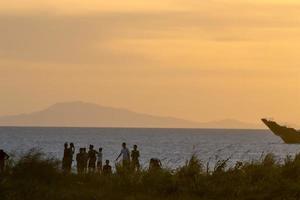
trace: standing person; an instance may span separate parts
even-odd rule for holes
[[[67,169],[70,174],[72,168],[73,156],[75,152],[75,148],[74,143],[70,143],[69,152],[68,164]]]
[[[112,173],[112,168],[109,164],[109,160],[106,160],[105,165],[103,167],[102,174],[105,175],[111,175]]]
[[[87,173],[88,169],[87,171],[88,161],[88,157],[89,157],[87,152],[85,147],[84,149],[83,147],[83,172],[86,173]]]
[[[74,143],[70,143],[70,150],[72,154],[72,157],[75,152],[75,148]]]
[[[126,143],[124,143],[126,142],[122,143],[122,149],[116,160],[117,161],[122,155],[123,157],[123,167],[127,169],[129,169],[130,165],[130,153],[127,147],[126,148]]]
[[[85,157],[83,148],[81,148],[80,147],[79,152],[76,156],[77,166],[77,170],[78,174],[83,174],[84,172],[84,158],[85,160],[84,155]]]
[[[6,159],[7,161],[9,159],[9,155],[5,152],[3,151],[5,150],[0,149],[0,174],[4,172],[5,166]]]
[[[102,148],[99,148],[99,150],[97,154],[97,165],[98,173],[101,173],[102,169],[102,158],[103,160]]]
[[[140,153],[137,149],[137,145],[134,145],[133,147],[133,151],[132,149],[131,153],[132,167],[134,171],[137,170],[141,169],[140,168],[140,164],[139,161]]]
[[[64,173],[65,171],[65,174],[68,170],[68,166],[70,155],[70,148],[69,150],[68,145],[67,141],[64,145],[64,152],[62,162],[62,169]]]
[[[89,146],[88,159],[88,166],[89,172],[94,172],[96,167],[96,162],[97,158],[96,156],[97,152],[94,150],[94,146],[92,145]]]

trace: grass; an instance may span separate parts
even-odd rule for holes
[[[229,168],[226,166],[227,160],[218,162],[213,171],[208,172],[199,160],[193,155],[186,165],[175,170],[164,169],[153,171],[144,171],[133,173],[125,173],[122,169],[110,176],[104,176],[93,174],[82,175],[70,174],[63,174],[60,169],[60,162],[53,158],[48,158],[41,152],[32,150],[17,160],[9,162],[5,172],[0,175],[0,200],[65,200],[123,200],[191,200],[195,199],[212,200],[251,200],[270,199],[274,200],[291,199],[300,199],[300,155],[297,155],[293,158],[288,156],[283,163],[278,163],[272,154],[267,155],[259,161],[247,162],[243,163],[239,162],[233,167]]]

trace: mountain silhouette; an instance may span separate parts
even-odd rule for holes
[[[35,126],[78,127],[140,127],[163,128],[234,128],[238,129],[251,128],[260,128],[259,126],[242,122],[235,120],[225,120],[212,122],[202,123],[171,117],[164,117],[145,114],[135,112],[120,108],[105,107],[95,104],[76,101],[78,102],[72,102],[58,103],[51,106],[44,110],[27,114],[23,114],[17,115],[0,117],[0,126]]]

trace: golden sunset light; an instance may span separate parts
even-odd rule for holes
[[[286,1],[280,0],[249,1],[245,0],[208,0],[204,1],[194,0],[165,0],[161,1],[131,0],[99,1],[91,0],[83,1],[79,0],[43,1],[29,0],[25,2],[18,0],[1,2],[0,13],[1,44],[0,53],[0,72],[2,98],[0,108],[0,115],[9,115],[35,111],[57,102],[72,101],[78,100],[102,105],[125,108],[139,112],[165,116],[172,116],[197,121],[206,121],[224,119],[237,119],[257,124],[261,117],[273,117],[281,121],[299,124],[300,106],[300,62],[298,55],[300,48],[300,3],[295,0]]]
[[[300,199],[300,19],[300,0],[9,0],[0,2],[0,200],[296,200]]]

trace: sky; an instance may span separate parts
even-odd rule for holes
[[[109,106],[126,108],[134,111],[152,114],[178,117],[196,121],[207,121],[233,118],[258,124],[261,117],[273,117],[279,121],[300,125],[300,2],[296,0],[138,0],[114,0],[110,1],[98,0],[11,0],[0,3],[0,115],[8,115],[31,112],[45,108],[53,103],[79,100]]]

